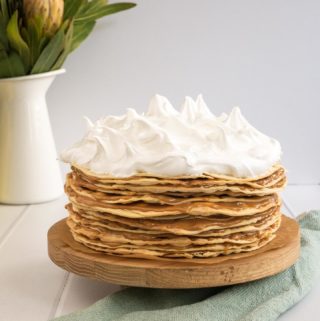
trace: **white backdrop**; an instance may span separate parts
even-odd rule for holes
[[[83,114],[95,120],[107,114],[122,114],[128,106],[144,112],[151,96],[156,93],[165,95],[176,105],[181,105],[185,95],[195,96],[201,92],[214,113],[229,112],[234,105],[239,105],[249,121],[263,132],[278,139],[283,147],[283,161],[289,172],[289,183],[294,184],[312,184],[320,182],[320,149],[319,136],[320,96],[320,1],[300,0],[228,0],[139,0],[136,8],[101,20],[91,36],[66,62],[67,73],[56,80],[48,95],[49,109],[58,150],[64,149],[82,136],[84,129]]]

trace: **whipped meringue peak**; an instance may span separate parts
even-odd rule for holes
[[[175,176],[198,175],[204,173],[212,173],[237,177],[254,177],[265,173],[275,164],[280,161],[281,153],[281,147],[278,141],[263,134],[253,127],[243,116],[239,108],[235,106],[228,116],[225,112],[220,116],[214,116],[200,94],[195,101],[187,96],[179,112],[171,104],[167,98],[156,94],[151,100],[147,112],[140,114],[133,109],[128,109],[125,115],[119,116],[108,116],[93,123],[86,117],[87,131],[83,138],[73,146],[61,153],[61,158],[64,162],[84,167],[98,174],[106,174],[117,177],[128,177],[138,173],[148,173],[160,176]]]

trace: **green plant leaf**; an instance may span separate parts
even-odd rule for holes
[[[8,40],[6,32],[7,24],[7,23],[2,13],[0,11],[0,41],[5,47],[7,51],[9,49],[8,44]]]
[[[37,60],[40,54],[40,47],[39,38],[35,25],[29,23],[28,28],[29,39],[30,57],[31,65],[33,66]]]
[[[19,10],[21,10],[23,5],[23,0],[0,0],[0,5],[1,11],[5,14],[7,21],[8,22],[10,18],[14,13],[17,9],[19,13],[20,12],[23,12]]]
[[[29,41],[30,43],[29,34],[26,28],[24,27],[20,27],[20,33],[23,40],[24,40],[28,47],[29,47],[28,45]],[[30,51],[30,48],[29,49]]]
[[[28,21],[27,32],[28,30],[28,43],[30,51],[30,58],[31,66],[33,66],[39,57],[40,53],[43,48],[41,48],[41,39],[43,24],[43,22],[41,18],[35,18]]]
[[[71,21],[67,29],[67,31],[65,35],[64,44],[64,48],[62,52],[58,58],[56,62],[52,68],[52,70],[55,70],[61,68],[67,57],[70,52],[71,52],[73,35],[74,27],[73,21]]]
[[[0,78],[4,78],[22,76],[26,74],[23,62],[20,57],[16,52],[12,52],[7,56],[0,60]]]
[[[7,57],[8,56],[6,50],[5,46],[0,42],[0,60],[1,60]]]
[[[0,0],[0,4],[1,12],[3,16],[5,23],[6,26],[9,20],[9,12],[7,2],[7,0]]]
[[[64,21],[68,19],[73,18],[85,3],[87,3],[87,1],[83,0],[65,0],[64,3],[64,17],[63,19]]]
[[[11,18],[10,19],[7,26],[7,37],[11,47],[20,55],[25,66],[27,70],[28,68],[30,63],[29,58],[30,60],[30,51],[27,44],[21,36],[18,24],[18,11],[15,11]]]
[[[71,51],[73,51],[77,48],[78,48],[81,43],[87,38],[92,31],[96,23],[95,21],[87,21],[89,22],[81,23],[74,23],[74,29],[72,43],[71,47]]]
[[[81,17],[76,17],[75,22],[86,22],[93,21],[108,15],[116,13],[120,11],[127,10],[137,5],[133,3],[114,3],[112,4],[106,5],[103,7],[98,8],[98,9],[88,13],[84,13]]]
[[[107,1],[105,0],[91,0],[93,1],[88,1],[82,5],[80,9],[77,13],[75,17],[80,17],[87,13],[93,12],[98,10],[107,5]]]
[[[22,9],[23,1],[19,0],[8,0],[6,1],[7,3],[8,17],[10,18],[14,13],[17,9],[19,12],[22,12],[18,10]]]
[[[39,47],[40,47],[39,52],[40,50],[40,54],[48,44],[50,40],[48,37],[42,37],[40,40]]]
[[[63,28],[62,26],[59,30],[49,42],[43,50],[40,55],[38,59],[33,67],[31,71],[31,74],[35,74],[50,71],[52,67],[55,63],[61,53],[63,49],[64,43],[64,39],[65,37]]]

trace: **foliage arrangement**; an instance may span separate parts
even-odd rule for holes
[[[14,77],[18,76],[41,73],[61,68],[68,55],[73,51],[87,38],[94,28],[97,19],[134,7],[135,3],[118,3],[108,4],[106,0],[0,0],[0,78]]]

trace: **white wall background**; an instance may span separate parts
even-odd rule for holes
[[[156,93],[166,95],[175,104],[181,104],[185,95],[195,96],[199,93],[203,93],[205,100],[216,114],[229,110],[235,105],[239,105],[251,123],[265,133],[278,139],[283,144],[283,161],[289,172],[289,183],[294,184],[304,183],[312,184],[320,182],[320,145],[319,141],[320,93],[320,1],[303,0],[227,0],[139,0],[136,8],[101,20],[91,36],[66,62],[67,73],[57,79],[48,96],[50,113],[58,151],[67,147],[81,137],[84,131],[83,114],[94,120],[107,114],[122,114],[128,106],[144,112],[151,96]]]

